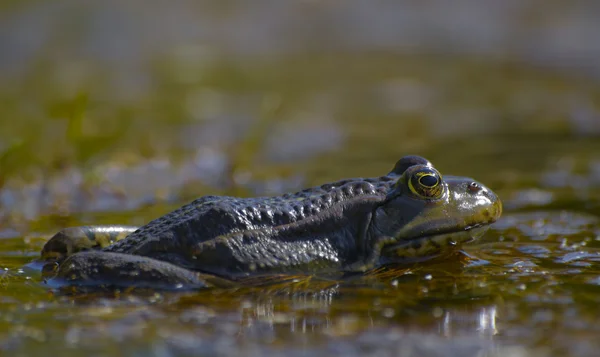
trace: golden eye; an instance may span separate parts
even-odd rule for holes
[[[408,184],[410,191],[418,197],[429,199],[437,199],[442,196],[443,190],[442,178],[438,171],[431,167],[420,167],[419,169],[409,173]]]

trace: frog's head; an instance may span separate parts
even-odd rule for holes
[[[403,261],[415,259],[419,260],[438,255],[448,249],[473,240],[479,237],[487,230],[488,226],[500,217],[502,210],[502,203],[495,193],[480,183],[470,178],[454,176],[442,176],[427,159],[416,156],[406,156],[399,161],[389,175],[399,175],[396,185],[392,186],[385,199],[375,212],[372,224],[373,232],[378,239],[374,239],[372,248],[380,252],[381,259],[385,262]]]

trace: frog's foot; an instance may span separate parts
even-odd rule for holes
[[[88,251],[75,254],[69,257],[57,267],[55,276],[45,281],[48,285],[58,288],[69,286],[88,288],[135,288],[169,290],[191,290],[213,286],[215,281],[220,279],[202,274],[165,262],[146,257],[119,253],[95,251]]]
[[[65,228],[54,235],[44,246],[41,253],[42,260],[49,261],[56,261],[60,262],[69,256],[82,251],[104,248],[126,237],[138,228],[133,226],[110,225],[106,226],[86,226]]]

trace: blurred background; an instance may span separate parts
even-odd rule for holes
[[[558,222],[542,234],[551,235],[553,250],[567,233],[593,240],[600,235],[600,44],[600,1],[507,0],[407,1],[383,0],[298,0],[146,1],[4,0],[0,5],[0,237],[5,238],[0,267],[14,269],[35,257],[44,241],[35,239],[69,225],[110,223],[140,225],[192,199],[207,194],[253,196],[278,194],[346,177],[383,175],[406,153],[427,156],[442,173],[473,176],[499,193],[509,215],[489,241],[502,241],[516,231],[521,240],[534,240],[545,222]],[[578,356],[597,349],[593,338],[581,337],[575,350],[570,350],[575,335],[541,337],[551,325],[558,331],[600,331],[595,321],[586,320],[576,327],[553,322],[598,316],[598,311],[584,309],[597,303],[597,254],[572,257],[569,251],[556,252],[556,258],[563,274],[589,263],[596,280],[584,283],[585,303],[559,317],[542,314],[557,311],[544,308],[535,322],[512,310],[511,327],[544,325],[541,329],[503,330],[507,341],[527,340],[539,347],[554,343]],[[336,329],[300,345],[326,343],[321,352],[364,355],[367,346],[396,346],[395,335],[361,335],[362,341],[343,348],[335,344]],[[471,320],[468,337],[476,330],[495,335],[496,304],[472,312],[454,311],[459,325]],[[456,347],[456,355],[466,355],[482,342],[477,339],[449,346],[428,334],[427,356]],[[321,290],[322,314],[314,318],[318,326],[331,322],[331,297]],[[13,309],[34,294],[36,302],[45,299],[20,286],[9,304]],[[343,336],[355,336],[351,326],[367,326],[366,317],[360,314],[342,324]],[[546,254],[537,249],[509,253],[506,269],[514,269],[519,254],[528,256],[527,262],[537,266],[528,254]],[[17,346],[40,335],[20,331],[1,346]],[[448,325],[446,314],[437,315],[432,326],[411,321],[428,331]],[[288,331],[254,347],[258,355],[275,340],[296,335]],[[524,282],[516,278],[499,282],[518,292]],[[402,337],[406,346],[419,345],[423,338]],[[86,341],[105,338],[119,348],[116,337],[91,335]],[[32,319],[23,326],[38,331],[47,331]],[[529,300],[519,295],[515,306],[525,309]],[[547,210],[567,210],[574,215],[546,214]],[[511,218],[510,213],[533,212],[534,216]],[[45,345],[33,345],[21,350],[28,354]],[[266,338],[265,331],[254,329],[251,336]],[[177,343],[195,345],[178,334]],[[69,336],[60,334],[54,348]],[[540,287],[535,296],[550,294]],[[85,328],[77,334],[85,341]]]
[[[515,180],[537,185],[586,184],[569,182],[563,171],[578,170],[600,177],[597,137],[600,133],[599,103],[600,57],[600,5],[593,1],[411,1],[264,1],[226,1],[179,1],[149,4],[143,1],[4,1],[0,8],[0,215],[14,227],[43,215],[87,211],[131,210],[158,201],[181,201],[209,192],[249,195],[276,194],[336,178],[352,176],[375,176],[385,173],[400,156],[411,152],[429,157],[443,172],[475,175],[488,184],[508,185]]]

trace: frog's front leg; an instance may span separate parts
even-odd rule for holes
[[[138,229],[139,227],[118,225],[107,225],[105,226],[85,226],[65,228],[54,235],[44,246],[41,253],[42,260],[49,261],[56,261],[60,262],[69,256],[82,251],[104,248],[116,242],[125,238],[131,233]]]
[[[138,288],[168,290],[188,290],[214,286],[230,286],[231,283],[217,277],[203,274],[186,269],[167,262],[154,259],[148,257],[118,253],[98,251],[91,250],[74,254],[68,257],[63,263],[59,265],[54,276],[45,282],[49,285],[56,288],[66,287],[95,288]]]

